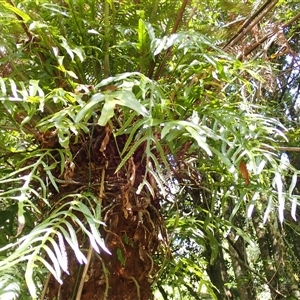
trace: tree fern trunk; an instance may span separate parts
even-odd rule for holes
[[[70,144],[70,150],[75,158],[76,173],[72,179],[76,182],[89,182],[89,185],[81,187],[91,190],[101,204],[102,216],[101,220],[107,225],[102,227],[102,235],[105,244],[111,254],[102,251],[98,254],[92,250],[89,238],[82,234],[77,236],[82,251],[88,259],[87,267],[81,265],[77,262],[72,249],[67,249],[70,260],[68,264],[70,275],[63,276],[63,284],[61,285],[52,278],[49,283],[48,299],[64,299],[88,300],[92,299],[107,300],[147,300],[152,299],[151,285],[154,280],[157,269],[153,257],[161,245],[162,240],[166,238],[162,229],[164,225],[158,208],[154,207],[154,200],[144,189],[137,196],[136,191],[143,178],[142,176],[136,177],[133,183],[129,178],[133,177],[132,172],[139,174],[144,174],[145,170],[144,162],[141,160],[143,149],[137,149],[133,156],[119,172],[115,171],[121,159],[116,148],[122,149],[126,138],[122,137],[116,140],[108,136],[105,128],[98,126],[91,132],[95,133],[90,142],[95,151],[89,152],[78,152],[77,145]],[[79,187],[71,184],[65,187],[63,184],[60,189],[70,193]],[[107,147],[102,152],[98,149],[103,142]],[[60,199],[60,195],[56,194],[55,198]],[[95,169],[96,164],[101,167]],[[79,212],[78,218],[82,217]],[[85,153],[88,153],[88,160]],[[101,136],[100,144],[98,140]]]

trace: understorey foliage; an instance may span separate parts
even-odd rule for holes
[[[259,5],[254,1],[209,1],[205,4],[198,1],[108,1],[82,0],[50,1],[7,1],[0,1],[0,126],[0,297],[11,299],[226,299],[299,299],[299,236],[297,227],[299,192],[298,132],[298,34],[295,24],[300,16],[295,13],[299,5],[285,1],[268,1]]]

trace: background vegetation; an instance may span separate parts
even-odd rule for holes
[[[299,4],[295,1],[177,1],[173,0],[133,1],[94,0],[8,1],[0,1],[0,293],[1,299],[239,299],[300,299],[299,272],[300,257],[298,176],[300,168],[299,151]]]

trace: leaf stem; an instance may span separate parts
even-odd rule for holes
[[[108,0],[105,0],[104,3],[104,35],[105,39],[104,50],[104,78],[110,77],[109,76],[109,24],[109,4]]]
[[[171,34],[173,34],[177,32],[179,25],[181,21],[187,5],[189,1],[190,0],[183,0],[181,7],[177,15]],[[169,47],[166,52],[164,56],[163,60],[159,66],[155,74],[154,79],[157,80],[158,80],[165,66],[167,60],[170,55],[171,55],[172,51],[172,47]],[[155,61],[154,60],[150,68],[153,73],[155,62]],[[149,76],[150,78],[152,77],[150,76]]]
[[[81,278],[79,286],[77,292],[76,296],[76,300],[80,300],[81,298],[82,291],[87,273],[90,263],[93,251],[93,248],[91,244],[90,243],[89,249],[87,255],[87,263],[85,265]]]

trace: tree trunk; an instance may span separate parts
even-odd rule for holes
[[[244,239],[241,237],[237,237],[233,229],[228,233],[227,239],[229,243],[229,251],[232,263],[232,267],[235,275],[240,300],[252,300],[256,299],[256,295],[251,273],[249,270],[248,265],[247,254],[245,248]]]
[[[48,299],[54,299],[55,296],[59,295],[58,299],[83,299],[81,300],[96,299],[102,300],[106,299],[117,300],[121,299],[128,300],[134,299],[147,300],[152,299],[151,283],[153,280],[152,276],[156,270],[154,261],[148,253],[155,244],[153,239],[150,235],[150,230],[142,225],[140,226],[135,218],[127,219],[120,214],[119,221],[116,228],[110,228],[111,233],[107,233],[106,244],[112,254],[110,255],[103,252],[99,255],[92,250],[91,258],[86,275],[83,271],[86,266],[78,264],[71,249],[68,252],[70,258],[69,265],[69,269],[70,275],[65,274],[63,280],[63,285],[60,287],[53,277],[50,281]],[[83,284],[82,292],[79,291],[80,284]]]
[[[69,269],[70,275],[63,274],[63,285],[59,285],[54,278],[50,278],[47,299],[59,299],[64,300],[68,299],[85,300],[97,299],[102,300],[147,300],[152,299],[151,284],[157,271],[153,256],[166,237],[163,228],[163,224],[159,209],[158,199],[143,189],[137,196],[136,192],[137,188],[144,178],[145,166],[142,157],[144,150],[138,148],[122,169],[116,173],[115,171],[121,160],[119,156],[115,142],[107,133],[106,129],[98,127],[94,129],[95,135],[91,140],[92,150],[86,158],[86,152],[78,152],[78,144],[70,147],[74,158],[74,162],[78,169],[72,179],[76,182],[89,182],[87,188],[98,198],[102,208],[102,220],[107,226],[102,228],[102,236],[111,255],[103,251],[99,254],[94,252],[90,244],[87,236],[78,234],[77,239],[82,246],[81,250],[88,259],[87,265],[80,265],[77,261],[71,248],[67,250],[69,261]],[[69,185],[65,188],[62,184],[61,189],[78,190],[78,186]],[[119,141],[118,149],[122,149],[125,140],[123,136]],[[57,194],[55,198],[61,198]]]
[[[235,230],[232,227],[227,236],[227,240],[229,245],[229,254],[231,259],[233,271],[234,271],[237,287],[238,295],[241,300],[251,300],[256,299],[256,294],[255,289],[253,286],[253,281],[251,272],[248,265],[247,253],[245,247],[244,239],[240,236],[237,235]],[[243,229],[245,225],[244,222],[244,218],[236,214],[232,221],[233,225],[239,228]],[[230,219],[230,215],[235,205],[233,202],[228,201],[225,210],[225,215],[226,219]]]
[[[256,208],[253,213],[252,220],[256,233],[259,247],[263,264],[264,270],[266,276],[267,282],[270,288],[270,292],[273,299],[280,299],[281,295],[280,297],[278,290],[279,284],[279,280],[277,276],[277,271],[275,266],[274,261],[270,252],[270,246],[266,229],[261,223],[261,215],[259,215]]]
[[[295,278],[295,273],[291,264],[290,260],[288,256],[288,252],[283,238],[283,234],[278,225],[277,217],[272,214],[270,216],[270,220],[267,224],[267,228],[269,229],[270,235],[272,242],[272,250],[277,267],[277,276],[281,278],[279,287],[279,291],[283,294],[286,294],[293,299],[300,299],[299,285]]]
[[[216,295],[218,300],[230,299],[234,299],[234,297],[231,292],[227,287],[226,285],[229,281],[227,270],[225,262],[223,255],[223,251],[220,247],[219,250],[218,255],[213,263],[207,265],[206,271],[212,283],[217,289],[215,292]],[[211,260],[212,250],[209,244],[208,243],[205,253],[206,261],[210,261]],[[215,236],[215,237],[219,242],[220,244],[220,240],[219,236]]]
[[[296,278],[300,278],[300,271],[298,267],[300,264],[300,237],[298,228],[299,228],[298,222],[299,218],[299,214],[296,215],[297,219],[297,221],[294,220],[291,216],[290,212],[287,212],[285,218],[284,229],[285,237],[287,245],[286,248],[289,250],[288,253],[291,263],[291,268],[292,268]]]

